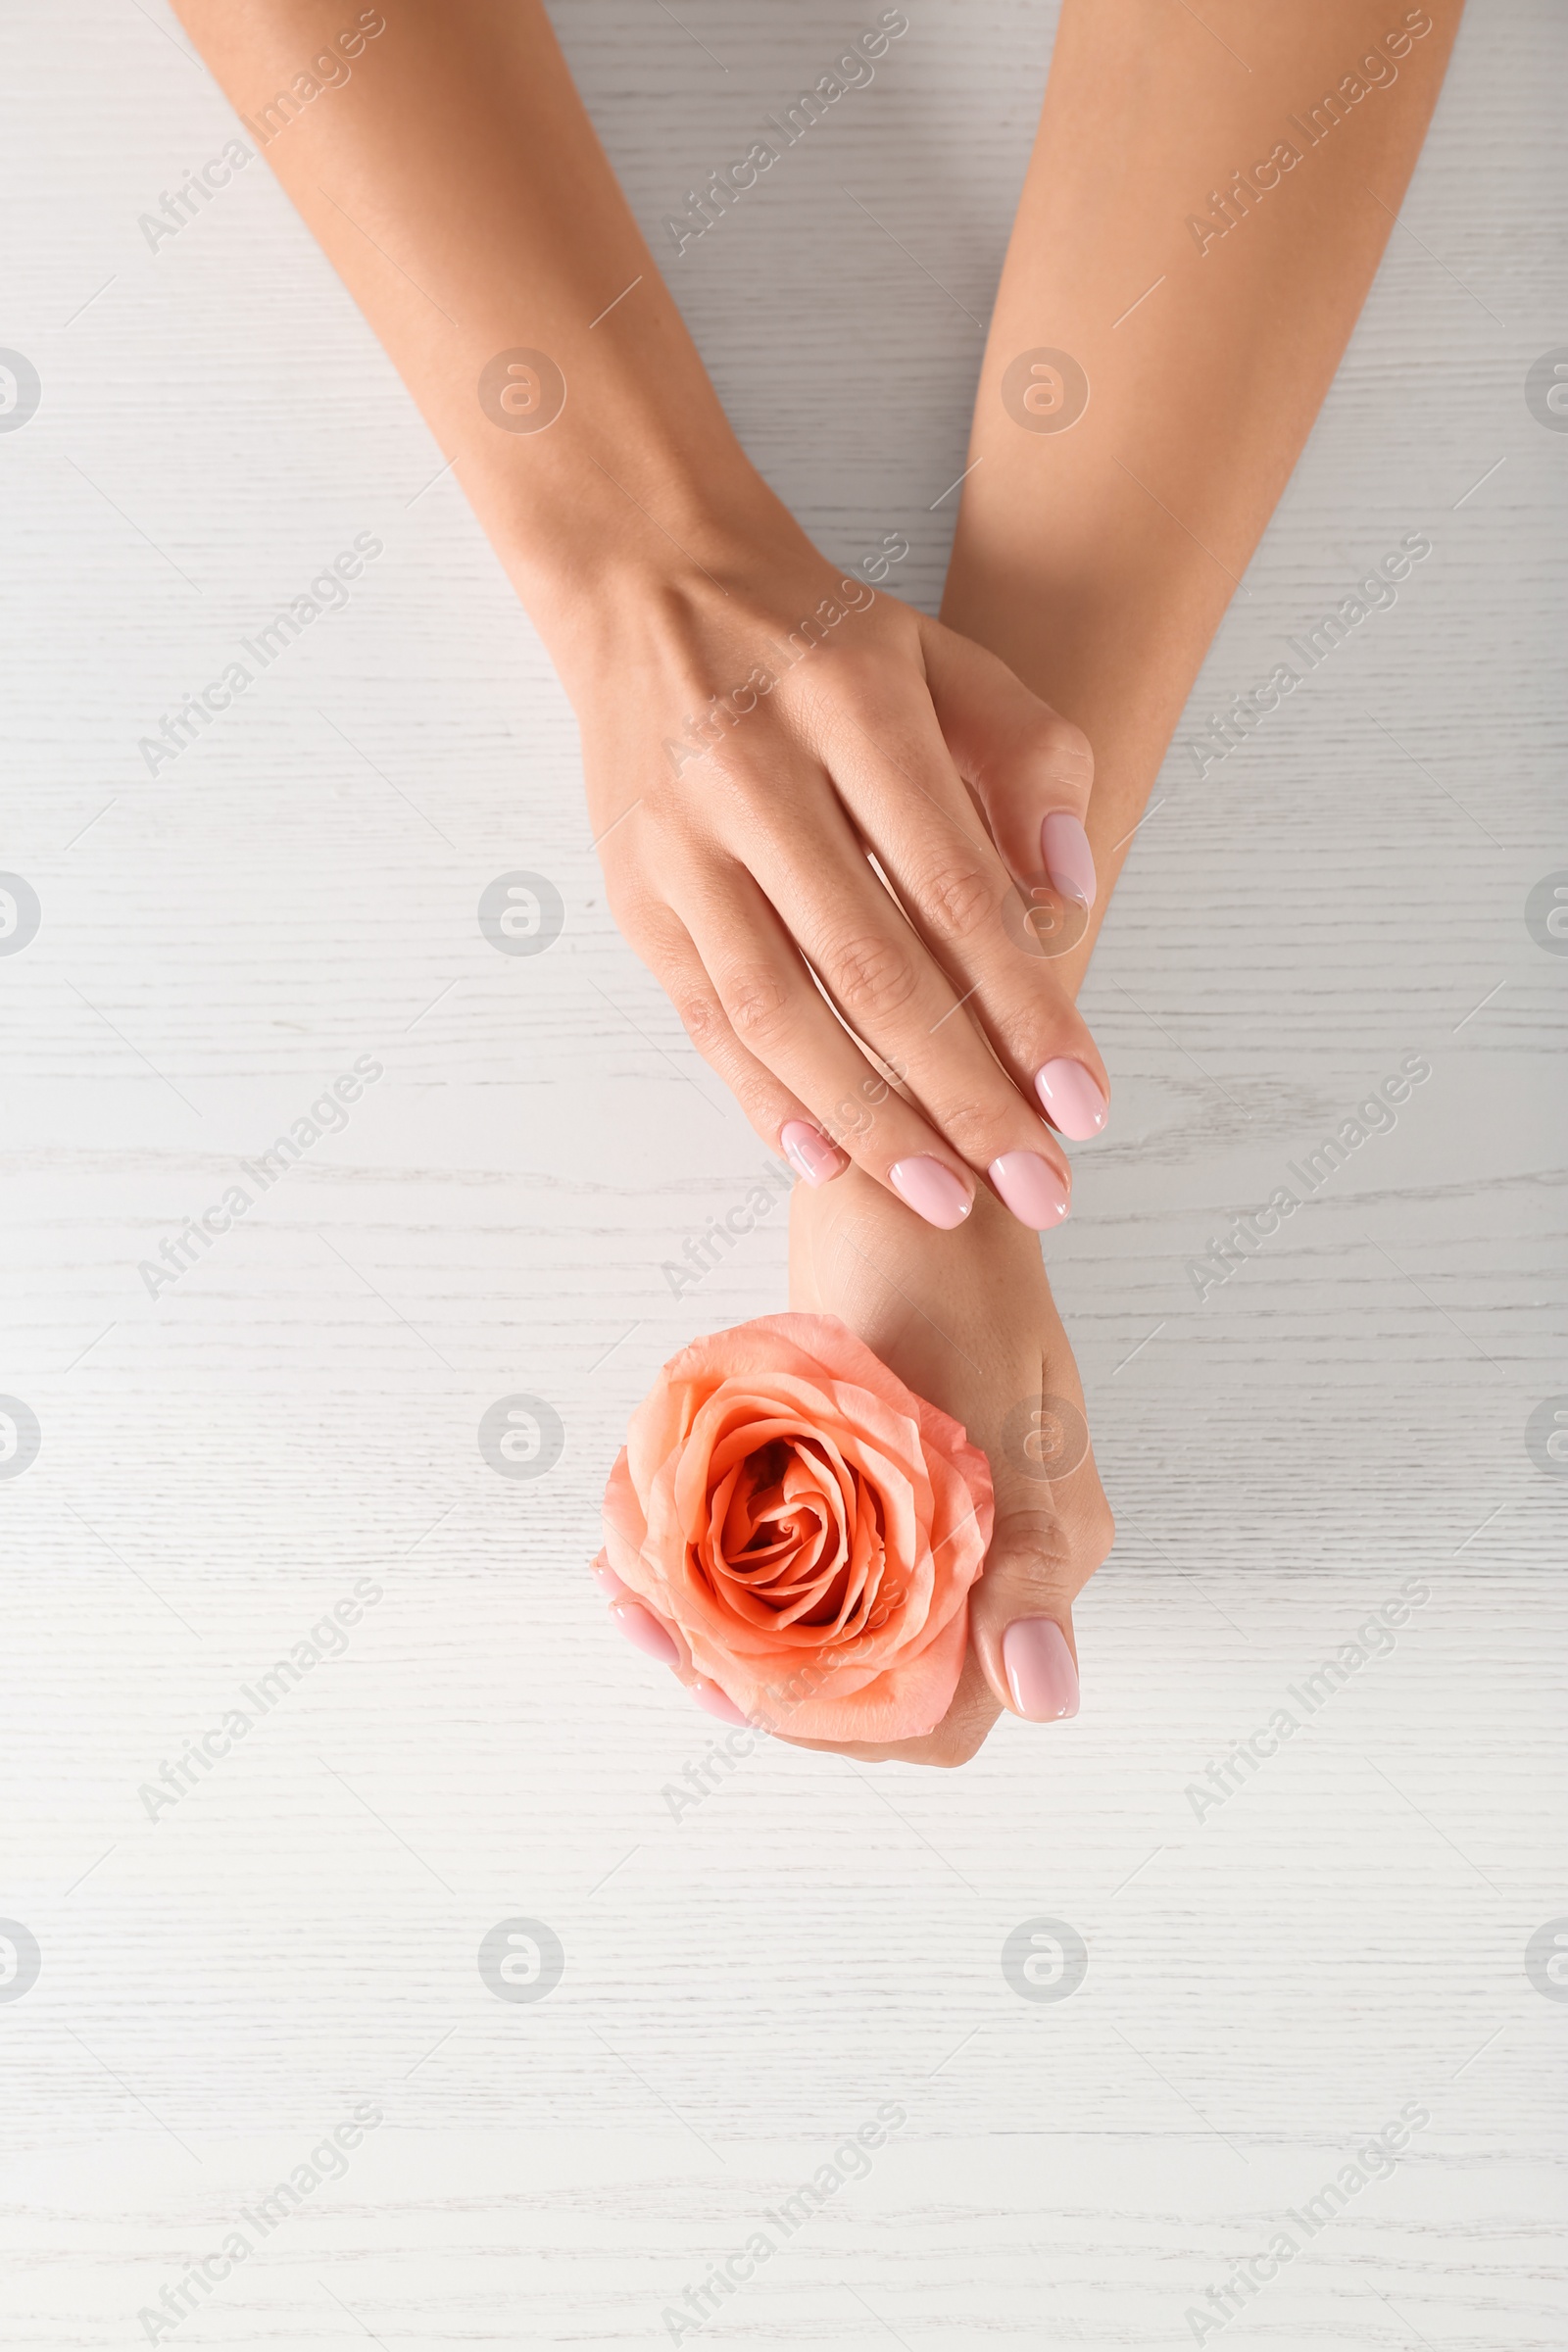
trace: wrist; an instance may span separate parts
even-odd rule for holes
[[[626,453],[590,454],[562,512],[544,514],[516,507],[503,515],[498,543],[504,565],[565,683],[596,669],[629,617],[671,589],[713,575],[721,583],[734,563],[734,550],[772,522],[762,485],[745,465],[717,466],[701,484],[680,462],[627,464]]]
[[[645,650],[682,634],[677,614],[708,612],[718,626],[749,609],[760,580],[818,566],[822,559],[736,444],[698,471],[676,456],[652,465],[642,453],[594,453],[582,468],[569,507],[558,515],[514,509],[492,529],[503,563],[578,711],[612,670],[624,674],[641,666]]]

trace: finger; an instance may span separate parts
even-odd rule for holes
[[[1094,769],[1092,750],[1081,730],[1036,697],[998,657],[935,621],[922,621],[921,636],[929,693],[957,771],[977,794],[998,847],[1015,878],[1026,885],[1046,875],[1064,900],[1087,910],[1094,906],[1097,890],[1094,857],[1085,828]]]
[[[627,908],[620,919],[623,931],[669,997],[693,1045],[733,1094],[760,1138],[772,1149],[781,1151],[797,1174],[817,1189],[831,1181],[851,1165],[850,1158],[821,1128],[804,1102],[760,1059],[741,1043],[688,931],[668,909]]]
[[[1038,1102],[1060,1132],[1081,1141],[1102,1132],[1108,1112],[1108,1076],[1086,1023],[1032,928],[1015,888],[949,755],[930,702],[905,699],[897,708],[869,705],[836,729],[831,754],[835,786],[891,882],[911,924],[966,1009],[967,1020],[938,1017],[931,1043],[948,1051],[921,1054],[887,1027],[866,1032],[879,1052],[901,1057],[928,1113],[973,1164],[991,1163],[954,1124],[956,1093],[971,1089],[971,1108],[983,1113],[997,1102],[978,1071],[970,1030],[981,1029],[1002,1067],[1026,1102]],[[817,878],[818,895],[838,899],[838,923],[849,926],[857,881],[832,871]]]
[[[642,1653],[679,1672],[683,1665],[690,1672],[690,1660],[677,1630],[624,1584],[610,1564],[607,1550],[602,1549],[589,1570],[608,1602],[610,1619],[623,1638]]]
[[[970,1641],[994,1696],[1012,1713],[1031,1721],[1061,1720],[1079,1712],[1079,1679],[1071,1604],[1110,1549],[1114,1531],[1077,1400],[1042,1394],[1037,1408],[1014,1408],[991,1456],[998,1511],[985,1569],[970,1597]]]
[[[602,1549],[589,1570],[610,1604],[608,1613],[616,1630],[638,1650],[670,1669],[701,1709],[719,1720],[738,1727],[751,1722],[715,1682],[695,1672],[690,1652],[677,1628],[632,1592],[610,1566],[607,1552]],[[764,1727],[757,1723],[751,1727],[760,1732]]]
[[[752,1056],[807,1106],[817,1129],[837,1148],[933,1225],[948,1231],[961,1223],[972,1208],[975,1180],[963,1160],[924,1115],[887,1082],[825,1001],[778,914],[750,875],[738,867],[701,904],[681,903],[680,913],[729,1027]],[[1065,1206],[1065,1165],[1054,1178],[1055,1193]],[[867,873],[868,891],[887,902]]]

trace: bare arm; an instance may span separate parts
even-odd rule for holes
[[[990,649],[1089,735],[1097,762],[1088,825],[1101,886],[1088,932],[1060,965],[1078,985],[1113,882],[1213,633],[1296,463],[1366,296],[1427,131],[1458,23],[1459,0],[1406,8],[1400,0],[1327,0],[1267,10],[1236,0],[1064,0],[1046,101],[990,331],[943,618]],[[1076,361],[1087,386],[1055,361],[1030,358],[1045,349]]]
[[[1100,882],[1088,929],[1058,966],[1078,984],[1138,817],[1215,627],[1296,461],[1363,302],[1435,105],[1459,11],[1328,1],[1265,12],[1234,0],[1197,0],[1200,24],[1180,0],[1065,0],[1043,119],[1014,228],[986,357],[944,617],[987,645],[1088,733],[1097,757],[1087,823]],[[986,1445],[997,1486],[996,1537],[970,1605],[971,1657],[949,1716],[931,1737],[889,1751],[915,1762],[961,1763],[985,1739],[998,1710],[1048,1721],[1077,1708],[1073,1602],[1110,1546],[1110,1518],[1091,1450],[1051,1478],[1005,1431],[1038,1381],[1041,1432],[1065,1427],[1084,1401],[1066,1340],[1026,1243],[990,1215],[964,1235],[961,1287],[908,1220],[854,1178],[821,1200],[796,1197],[791,1219],[792,1304],[834,1311]],[[1001,793],[988,804],[1017,869],[1040,870],[1037,804]],[[1237,169],[1253,183],[1226,200],[1231,221],[1210,207]],[[978,1316],[967,1348],[946,1338],[963,1312]],[[1084,388],[1041,350],[1075,358],[1088,381]],[[1298,160],[1257,174],[1285,140]],[[1320,107],[1351,75],[1363,94]]]
[[[659,529],[631,503],[634,497],[690,513],[707,483],[716,505],[752,491],[750,469],[586,118],[543,8],[532,0],[503,7],[463,0],[358,11],[352,63],[338,49],[342,0],[179,0],[178,11],[272,169],[408,383],[529,609],[564,659],[607,621],[606,578],[583,559],[589,550],[609,556],[616,579],[660,566]],[[555,368],[499,377],[488,414],[475,387],[492,357],[521,347],[541,350]],[[642,281],[609,333],[593,328],[596,316],[639,276]],[[568,429],[552,430],[566,386],[575,396]]]
[[[591,817],[615,916],[764,1139],[819,1183],[855,1160],[936,1226],[960,1223],[983,1174],[1017,1216],[1038,1227],[1065,1211],[1067,1160],[1041,1115],[1040,1073],[1072,1069],[1102,1119],[1106,1074],[1059,974],[1016,956],[999,919],[1008,879],[946,748],[953,719],[989,743],[1002,711],[1008,742],[999,767],[1040,786],[1087,766],[1083,741],[979,649],[825,563],[746,460],[597,141],[538,0],[411,0],[362,13],[344,61],[341,0],[178,0],[181,16],[421,407],[558,665],[582,726]],[[906,920],[866,863],[867,844],[896,884]],[[907,1093],[888,1092],[876,1057],[906,1076]]]

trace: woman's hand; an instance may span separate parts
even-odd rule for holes
[[[693,1042],[737,1097],[758,1133],[814,1186],[854,1163],[938,1228],[966,1219],[982,1175],[1022,1223],[1041,1230],[1068,1213],[1069,1167],[1041,1111],[1067,1135],[1086,1138],[1104,1124],[1107,1077],[1088,1030],[1031,926],[1015,879],[1042,896],[1043,833],[1054,866],[1054,917],[1064,924],[1094,894],[1082,820],[1092,773],[1087,742],[988,654],[861,580],[834,570],[761,487],[743,527],[689,521],[668,568],[605,590],[554,646],[581,722],[590,811],[613,912],[627,938],[668,992]],[[879,1062],[899,1073],[905,1092],[889,1089]]]
[[[1005,852],[1032,880],[1045,817],[1069,847],[1059,879],[1083,888],[1088,748],[995,659],[825,564],[748,463],[596,139],[539,0],[422,0],[341,51],[325,0],[178,0],[183,18],[239,108],[283,114],[267,155],[409,383],[559,666],[582,722],[592,811],[615,912],[761,1134],[815,1183],[853,1159],[940,1227],[962,1222],[982,1170],[1019,1216],[1039,1227],[1066,1213],[1067,1168],[1039,1112],[1078,1136],[1103,1123],[1106,1077],[1087,1032],[1046,959],[1029,953],[1020,902],[1007,934],[1008,876],[965,785],[1029,808],[1026,836]],[[315,52],[334,95],[317,104],[286,95]],[[856,1037],[906,1078],[910,1101],[897,1100]],[[904,910],[870,869],[873,851]]]
[[[985,1199],[962,1235],[945,1249],[874,1187],[854,1175],[825,1195],[797,1187],[791,1201],[790,1304],[798,1310],[838,1314],[912,1390],[959,1422],[989,1456],[997,1497],[993,1538],[981,1579],[969,1595],[969,1655],[944,1721],[926,1737],[884,1747],[799,1740],[871,1762],[892,1760],[953,1767],[973,1757],[1003,1710],[1039,1723],[1076,1715],[1080,1695],[1071,1604],[1110,1550],[1115,1526],[1093,1460],[1076,1365],[1051,1296],[1039,1247]]]
[[[944,1243],[858,1169],[826,1193],[797,1186],[791,1202],[790,1303],[793,1310],[837,1315],[914,1392],[953,1417],[988,1454],[995,1488],[995,1521],[984,1570],[968,1598],[969,1646],[959,1680],[943,1721],[924,1737],[885,1745],[791,1739],[786,1721],[765,1727],[788,1742],[873,1762],[892,1760],[951,1767],[972,1758],[1004,1710],[1037,1723],[1075,1716],[1080,1692],[1071,1604],[1110,1549],[1114,1527],[1090,1449],[1077,1372],[1049,1290],[1038,1245],[986,1197],[960,1236]],[[595,1570],[619,1632],[674,1673],[704,1710],[732,1725],[745,1721],[723,1691],[698,1673],[679,1630],[627,1591],[602,1554]]]

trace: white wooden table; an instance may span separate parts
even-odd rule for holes
[[[1532,888],[1568,864],[1561,807],[1564,435],[1528,409],[1526,370],[1568,337],[1560,118],[1565,24],[1549,0],[1474,8],[1409,202],[1340,379],[1193,702],[1204,719],[1410,531],[1434,553],[1249,745],[1200,782],[1174,753],[1104,936],[1088,1006],[1119,1087],[1114,1136],[1079,1155],[1076,1216],[1048,1246],[1122,1533],[1079,1611],[1086,1707],[1070,1731],[1009,1725],[956,1777],[760,1751],[674,1819],[662,1791],[703,1759],[712,1726],[609,1631],[585,1569],[606,1463],[654,1368],[689,1334],[783,1300],[782,1215],[679,1302],[658,1269],[743,1186],[760,1152],[608,919],[581,804],[573,724],[545,658],[387,363],[259,162],[154,252],[137,219],[232,135],[232,117],[157,0],[15,11],[5,28],[6,344],[39,370],[38,414],[1,439],[8,667],[4,864],[38,894],[38,936],[0,964],[5,1030],[3,1390],[37,1416],[37,1458],[0,1483],[4,1915],[37,1941],[38,1980],[0,1984],[6,2340],[15,2346],[656,2344],[685,2293],[762,2230],[776,2246],[704,2331],[734,2346],[1181,2346],[1242,2258],[1299,2241],[1225,2328],[1230,2343],[1510,2352],[1561,2343],[1565,1998],[1526,1945],[1567,1910],[1561,1789],[1566,1481],[1526,1427],[1564,1395],[1561,1078],[1550,1057],[1568,961],[1525,920]],[[1054,11],[1015,0],[913,0],[884,67],[670,274],[748,447],[823,545],[846,560],[904,530],[903,593],[935,604],[985,318],[1039,101]],[[612,154],[650,230],[875,11],[563,0],[558,22]],[[156,779],[136,743],[360,533],[385,548],[333,612]],[[1411,1053],[1433,1073],[1278,1238],[1200,1304],[1186,1268]],[[382,1073],[252,1208],[152,1298],[137,1269],[363,1056]],[[1220,1804],[1187,1794],[1411,1578],[1428,1592],[1396,1637]],[[484,886],[514,868],[552,879],[565,927],[547,955],[500,956],[474,919]],[[486,1408],[526,1392],[561,1415],[560,1464],[528,1484],[495,1476],[475,1441]],[[140,1794],[317,1629],[321,1657],[167,1804]],[[487,1933],[519,1916],[554,1932],[565,1968],[547,1998],[499,1999],[476,1965]],[[1007,1936],[1043,1917],[1085,1939],[1088,1977],[1062,2000],[1021,1998],[1002,1971]],[[906,2119],[800,2227],[766,2219],[885,2103]],[[1307,2206],[1404,2107],[1427,2114],[1385,2176]],[[239,2231],[248,2249],[173,2328],[137,2318]],[[258,2206],[327,2142],[282,2220]]]

